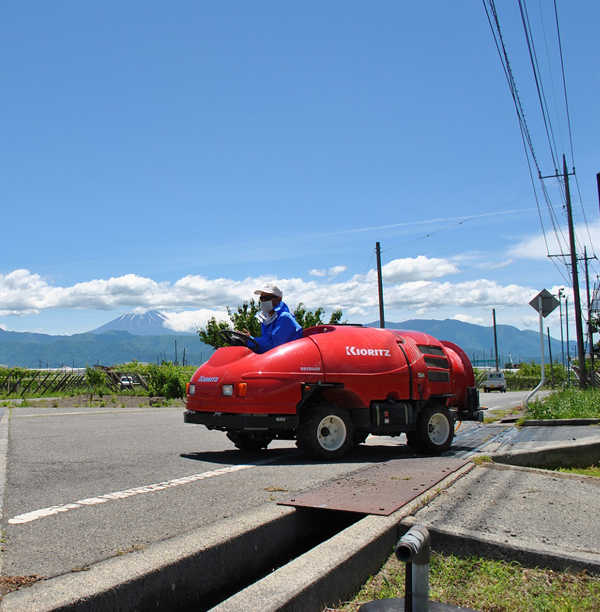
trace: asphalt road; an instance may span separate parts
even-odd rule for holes
[[[321,463],[308,460],[296,448],[294,442],[274,441],[266,451],[256,454],[239,451],[219,432],[210,432],[199,426],[183,425],[182,408],[90,409],[20,407],[5,411],[0,430],[0,447],[8,439],[5,464],[6,471],[3,501],[4,546],[2,556],[2,574],[16,576],[35,575],[49,577],[84,569],[97,562],[205,526],[248,509],[289,497],[290,493],[302,491],[384,461],[412,454],[401,438],[370,437],[366,444],[356,447],[339,463]],[[451,455],[465,456],[495,437],[505,435],[511,428],[464,422],[458,431]],[[482,404],[500,406],[521,402],[525,394],[482,394]]]

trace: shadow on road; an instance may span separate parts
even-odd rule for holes
[[[197,461],[227,465],[238,465],[248,463],[254,463],[262,461],[276,462],[280,465],[313,465],[337,463],[350,464],[379,463],[385,462],[395,459],[414,458],[415,454],[408,446],[400,444],[396,446],[383,445],[379,446],[371,444],[353,447],[344,457],[335,461],[322,461],[310,459],[300,451],[295,448],[283,449],[266,449],[255,452],[238,450],[200,451],[180,454],[181,458]]]

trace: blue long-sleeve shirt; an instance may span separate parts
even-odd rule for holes
[[[283,301],[274,309],[277,316],[274,320],[266,324],[261,321],[261,336],[253,338],[258,343],[257,353],[263,353],[290,341],[302,338],[302,328],[296,321],[294,317],[289,311],[288,307]]]

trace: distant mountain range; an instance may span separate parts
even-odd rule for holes
[[[149,336],[134,335],[126,331],[111,330],[100,333],[87,333],[68,336],[53,336],[44,334],[9,332],[0,329],[0,365],[34,368],[81,367],[98,364],[107,366],[126,363],[136,360],[143,363],[159,363],[165,360],[182,364],[199,365],[212,354],[213,348],[200,342],[197,335],[182,336],[165,334]]]
[[[66,336],[55,336],[39,333],[0,331],[0,364],[34,368],[67,366],[82,367],[95,364],[108,365],[125,363],[135,360],[142,362],[156,363],[164,360],[182,363],[185,349],[185,360],[187,364],[198,365],[207,359],[214,349],[200,342],[197,334],[178,334],[164,327],[165,315],[158,311],[150,311],[142,315],[126,314],[90,332]],[[494,336],[492,327],[485,327],[454,320],[425,320],[417,319],[399,323],[385,322],[388,328],[422,331],[442,340],[447,340],[461,346],[476,366],[494,364]],[[536,332],[520,330],[512,326],[498,325],[497,330],[499,356],[501,367],[512,358],[512,362],[540,360],[540,339]],[[553,360],[562,361],[561,342],[551,338]],[[549,361],[547,336],[544,340],[545,360]],[[378,321],[368,326],[379,327]]]

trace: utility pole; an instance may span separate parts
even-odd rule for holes
[[[571,368],[570,345],[569,337],[568,316],[568,296],[566,296],[565,301],[565,324],[566,332],[567,354],[567,367],[568,387],[572,386],[571,385]]]
[[[380,243],[376,241],[377,270],[378,282],[379,304],[380,328],[385,328],[384,308],[383,295],[382,271],[381,260],[381,252]]]
[[[562,312],[562,298],[564,294],[564,289],[560,287],[558,294],[559,303],[560,321],[561,346],[561,350],[562,364],[564,368],[565,366],[564,343],[563,333]]]
[[[576,331],[577,353],[577,357],[579,365],[579,387],[584,389],[587,385],[584,338],[582,319],[580,290],[579,285],[578,265],[572,209],[570,188],[569,181],[569,173],[567,168],[565,155],[563,155],[563,172],[562,177],[556,171],[556,174],[548,177],[542,177],[540,172],[540,179],[547,178],[562,178],[564,182],[566,206],[568,223],[571,266],[572,285],[574,296],[574,303]]]
[[[587,388],[587,382],[585,356],[581,307],[581,301],[579,288],[578,267],[574,229],[568,173],[566,162],[566,158],[563,154],[563,168],[569,231],[569,235],[571,254],[572,278],[574,297],[575,316],[577,340],[577,347],[580,377],[579,382],[580,388]]]
[[[587,258],[587,247],[584,247],[585,270],[586,280],[587,299],[588,309],[588,315],[587,319],[588,327],[588,347],[590,356],[591,374],[591,379],[592,387],[596,387],[595,380],[593,333],[591,323],[592,313],[592,307],[590,294],[589,275],[588,261],[595,258]]]
[[[551,343],[550,330],[548,326],[547,329],[548,344],[549,350],[549,358],[551,374],[551,388],[554,389],[554,376],[553,367],[552,352]]]
[[[597,173],[597,185],[598,191],[599,203],[600,205],[600,173]]]
[[[493,322],[494,338],[495,356],[496,368],[496,372],[500,371],[499,370],[498,351],[497,337],[496,320],[496,312],[494,308],[493,311]]]

